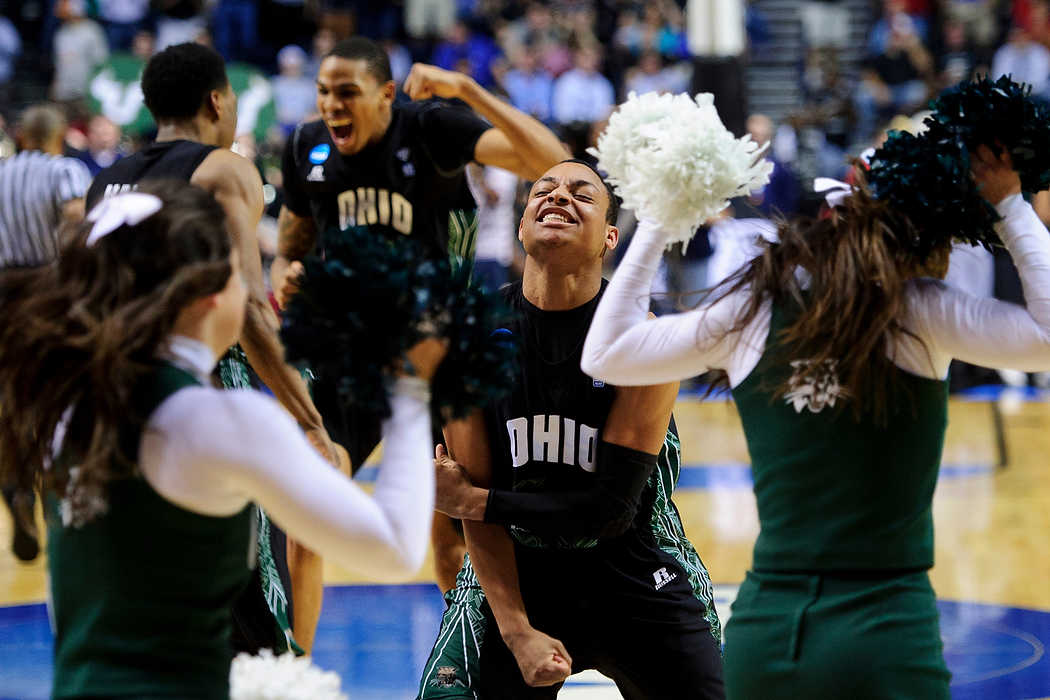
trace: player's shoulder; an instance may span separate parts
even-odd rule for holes
[[[216,148],[206,155],[191,177],[191,182],[210,190],[221,189],[240,186],[249,187],[253,189],[262,187],[261,177],[255,164],[246,158],[230,150],[222,148]]]
[[[292,153],[297,166],[304,168],[309,168],[322,163],[332,156],[338,157],[338,151],[334,148],[329,131],[322,119],[299,123],[289,136],[286,143],[286,153]]]

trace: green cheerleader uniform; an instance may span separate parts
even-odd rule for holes
[[[791,322],[791,314],[775,304],[765,351],[753,372],[732,391],[747,437],[761,529],[754,551],[753,567],[740,589],[726,630],[725,673],[729,699],[847,698],[851,700],[909,698],[948,699],[950,674],[945,666],[934,594],[926,573],[933,563],[933,525],[931,507],[947,422],[947,382],[925,378],[898,369],[882,423],[866,412],[858,422],[850,403],[864,398],[847,396],[839,385],[833,362],[809,381],[800,380],[806,359],[791,357],[777,342],[778,332]],[[799,377],[784,398],[773,399],[769,390],[790,377]]]
[[[53,698],[193,698],[197,700],[226,700],[229,696],[231,603],[248,582],[255,563],[254,508],[249,505],[231,517],[211,517],[190,512],[161,497],[140,475],[110,483],[107,490],[108,511],[81,527],[63,526],[57,496],[50,496],[47,513],[51,608],[55,636]],[[192,375],[169,364],[161,364],[136,393],[137,415],[148,416],[167,398],[185,387],[200,385]],[[143,426],[128,425],[123,435],[130,454],[137,454]]]

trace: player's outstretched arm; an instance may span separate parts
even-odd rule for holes
[[[242,271],[249,294],[244,326],[240,341],[254,370],[315,443],[332,462],[336,463],[336,454],[324,430],[321,416],[313,404],[305,384],[297,371],[284,362],[284,352],[277,335],[278,321],[266,295],[256,232],[264,207],[261,178],[253,165],[242,156],[220,149],[212,152],[195,172],[192,182],[211,192],[226,211],[228,229],[234,246],[238,251]]]
[[[531,686],[547,686],[563,681],[571,672],[571,659],[561,642],[533,628],[529,622],[520,591],[514,548],[509,536],[502,526],[472,521],[464,521],[464,532],[472,563],[498,625],[501,636],[515,657],[526,683]],[[461,462],[472,480],[487,487],[491,480],[491,454],[481,414],[476,412],[467,419],[448,424],[445,429],[446,443]]]
[[[424,64],[414,64],[403,86],[403,91],[413,99],[426,99],[434,96],[461,99],[495,127],[483,133],[475,145],[475,160],[483,164],[501,167],[531,181],[536,179],[552,166],[570,156],[555,134],[539,121],[515,108],[484,89],[470,76]]]
[[[279,307],[283,309],[291,296],[295,294],[299,287],[298,281],[303,271],[302,263],[298,262],[311,251],[315,244],[317,236],[316,227],[312,218],[299,216],[283,205],[278,216],[278,229],[277,254],[271,266],[270,274],[271,284]]]
[[[619,388],[598,449],[598,475],[591,487],[583,490],[552,493],[534,493],[482,488],[473,484],[463,468],[440,450],[436,456],[437,508],[455,517],[503,525],[515,524],[539,533],[590,536],[616,536],[627,530],[633,521],[640,503],[641,493],[654,469],[665,438],[678,387],[677,382],[663,385]]]

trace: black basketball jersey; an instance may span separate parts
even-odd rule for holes
[[[603,279],[601,291],[589,302],[574,309],[561,311],[545,311],[531,304],[523,295],[521,281],[502,288],[508,304],[515,312],[515,320],[506,327],[517,339],[521,348],[519,373],[511,394],[485,409],[485,420],[492,452],[493,485],[497,488],[521,491],[574,491],[592,487],[597,465],[598,444],[615,395],[615,388],[586,375],[580,368],[583,343],[605,284]],[[595,538],[570,539],[542,536],[512,525],[511,534],[521,544],[535,547],[576,548],[594,546]]]
[[[135,189],[140,182],[149,179],[171,179],[189,182],[196,170],[207,156],[218,147],[182,139],[153,143],[137,153],[122,159],[97,174],[86,196],[86,205],[89,210],[103,198]]]
[[[472,257],[476,234],[476,206],[465,179],[465,167],[473,158],[478,137],[491,126],[460,101],[437,99],[394,103],[389,128],[380,141],[349,157],[338,153],[323,120],[301,124],[287,141],[282,166],[286,207],[297,216],[314,219],[323,253],[325,233],[362,225],[393,238],[411,234],[421,245],[427,257],[436,258],[446,254],[466,261]]]

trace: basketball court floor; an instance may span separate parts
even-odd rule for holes
[[[1048,397],[978,392],[952,400],[946,450],[935,501],[936,565],[930,575],[939,597],[946,660],[953,673],[952,693],[955,700],[1050,700],[1050,530],[1050,403]],[[326,597],[315,649],[315,662],[339,673],[352,700],[397,700],[414,698],[417,681],[438,629],[444,602],[429,577],[429,561],[419,579],[406,585],[372,585],[332,566],[326,570]],[[701,402],[684,395],[675,411],[683,446],[683,469],[675,499],[689,535],[717,583],[719,614],[728,619],[732,598],[749,565],[758,525],[744,441],[734,409],[724,401]],[[37,700],[49,696],[51,639],[45,606],[46,585],[44,561],[22,566],[11,556],[8,518],[0,514],[0,699]],[[620,697],[612,685],[597,674],[574,675],[559,697],[569,700],[608,700]]]

